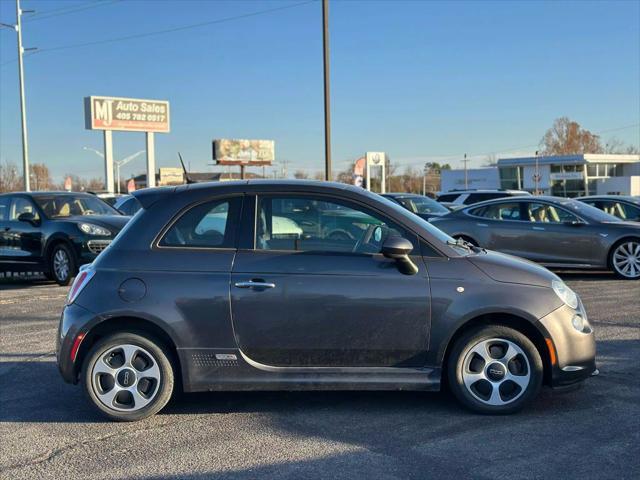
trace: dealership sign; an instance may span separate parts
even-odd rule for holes
[[[584,176],[583,172],[563,172],[559,173],[550,173],[550,178],[552,181],[569,180],[583,180]]]
[[[150,132],[160,132],[165,133],[170,131],[170,110],[168,101],[112,97],[93,96],[85,98],[85,110],[86,128],[94,130],[108,130]]]
[[[275,158],[274,140],[268,140],[230,139],[217,139],[213,141],[213,159],[217,164],[224,165],[271,165]]]

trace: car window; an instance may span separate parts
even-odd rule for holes
[[[534,202],[526,204],[526,208],[529,221],[539,223],[553,223],[576,222],[582,221],[578,217],[567,211],[561,208],[558,208],[552,205]]]
[[[29,199],[22,197],[14,197],[13,200],[10,213],[10,220],[14,221],[18,221],[20,215],[24,213],[30,213],[34,215],[34,219],[39,220],[39,215],[33,203]]]
[[[8,197],[0,197],[0,221],[5,221],[9,219],[9,210],[12,197],[6,196]]]
[[[601,203],[601,209],[607,213],[614,216],[624,220],[629,220],[636,221],[640,219],[640,207],[636,207],[613,200],[603,200]]]
[[[140,204],[136,198],[132,197],[124,201],[118,208],[118,209],[126,215],[133,215],[141,208]]]
[[[197,248],[233,248],[235,244],[235,230],[238,223],[239,205],[241,198],[217,200],[198,205],[186,211],[167,231],[159,243],[160,246]]]
[[[426,197],[408,197],[400,199],[405,208],[415,213],[422,214],[430,214],[437,213],[441,214],[448,213],[448,209],[436,201]]]
[[[44,213],[49,218],[63,218],[72,216],[93,215],[118,215],[118,212],[102,200],[92,195],[84,194],[57,194],[55,195],[37,195],[36,201]]]
[[[289,196],[277,197],[260,197],[256,229],[256,249],[263,250],[309,251],[322,252],[366,253],[371,254],[379,253],[385,240],[390,236],[404,236],[413,241],[413,237],[408,235],[401,229],[387,220],[356,207],[337,201],[327,201],[322,198]]]
[[[460,194],[444,194],[439,196],[438,197],[437,201],[442,202],[452,202],[459,197]]]
[[[521,213],[520,203],[516,202],[510,203],[497,203],[472,209],[468,212],[472,215],[494,220],[521,220]]]

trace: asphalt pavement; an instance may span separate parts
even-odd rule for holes
[[[161,414],[138,423],[110,423],[93,411],[78,386],[64,384],[58,374],[54,354],[57,321],[68,289],[40,281],[0,280],[0,478],[15,479],[53,478],[236,479],[292,479],[320,478],[343,479],[466,478],[489,479],[640,479],[640,282],[619,281],[608,274],[562,274],[568,284],[581,295],[597,335],[600,376],[589,379],[580,390],[562,394],[546,389],[528,410],[513,416],[480,416],[461,409],[449,394],[437,393],[395,392],[272,392],[187,394],[170,404]]]

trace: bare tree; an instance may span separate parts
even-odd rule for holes
[[[297,170],[294,174],[294,178],[297,179],[308,179],[309,177],[309,175],[308,174],[301,170]]]
[[[542,152],[546,155],[563,155],[593,153],[602,153],[604,150],[600,142],[599,136],[581,127],[577,122],[573,121],[566,117],[562,117],[555,120],[553,125],[545,134],[541,141]]]
[[[30,164],[30,178],[33,190],[47,190],[52,188],[52,181],[50,173],[48,168],[45,164],[41,163]]]
[[[611,137],[607,142],[604,149],[604,152],[610,154],[640,154],[640,149],[637,147],[632,145],[628,145],[623,142],[615,137]]]
[[[23,180],[22,176],[18,174],[18,170],[15,164],[8,162],[0,163],[0,193],[4,192],[8,192],[17,191],[22,189]]]

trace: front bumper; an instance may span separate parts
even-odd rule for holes
[[[583,331],[576,330],[572,324],[572,318],[578,313],[586,317],[582,304],[578,312],[565,304],[543,318],[539,321],[545,329],[545,338],[550,351],[551,367],[551,386],[560,388],[569,386],[586,379],[596,372],[596,345],[594,332],[590,326]]]
[[[95,314],[84,308],[76,304],[66,305],[61,315],[56,344],[56,357],[59,370],[65,382],[70,383],[77,383],[77,379],[80,365],[76,365],[75,360],[72,356],[72,351],[74,342],[79,335],[87,332],[90,322],[95,318]],[[80,349],[82,345],[80,342]]]

